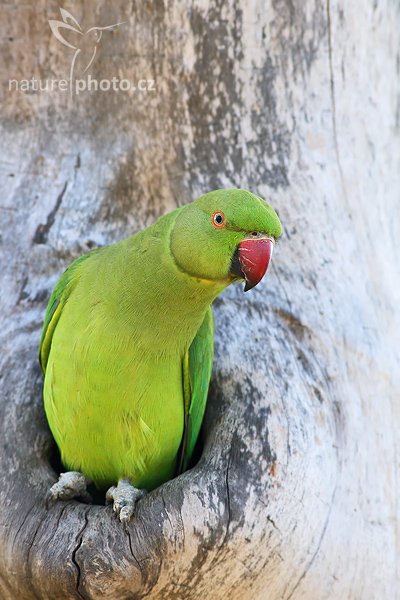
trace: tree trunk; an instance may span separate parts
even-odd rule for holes
[[[387,599],[397,597],[399,562],[398,445],[399,423],[399,320],[400,74],[400,15],[397,2],[323,2],[276,0],[270,3],[237,1],[176,2],[138,0],[132,3],[89,0],[67,8],[84,30],[125,22],[103,32],[94,61],[83,77],[155,81],[154,91],[84,91],[80,93],[9,90],[9,79],[68,79],[74,51],[54,36],[47,20],[61,20],[57,2],[31,1],[20,5],[2,4],[1,198],[0,203],[1,324],[0,481],[0,598],[5,599],[169,599]],[[113,516],[110,507],[68,501],[45,510],[44,495],[57,476],[50,462],[53,444],[44,416],[37,350],[46,301],[57,278],[74,258],[95,246],[116,241],[153,222],[157,216],[216,187],[246,187],[261,194],[277,208],[285,229],[266,282],[244,296],[240,285],[231,286],[215,304],[216,354],[200,460],[193,469],[144,497],[126,531]]]

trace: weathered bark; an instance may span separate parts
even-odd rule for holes
[[[397,443],[399,428],[399,333],[398,301],[400,159],[399,128],[399,68],[400,14],[395,2],[366,3],[275,0],[271,3],[225,2],[86,2],[69,8],[84,28],[128,21],[113,31],[105,31],[90,72],[93,78],[155,79],[156,92],[84,92],[71,102],[66,92],[22,94],[8,91],[8,79],[67,78],[73,53],[54,38],[46,20],[59,18],[58,5],[41,1],[2,5],[2,143],[0,221],[1,306],[0,499],[0,598],[124,598],[339,599],[395,598],[398,584],[399,530]],[[56,477],[49,460],[52,443],[43,412],[37,350],[44,309],[51,288],[66,265],[90,247],[115,241],[152,222],[156,216],[215,187],[245,186],[272,200],[286,229],[266,282],[244,296],[239,286],[230,288],[216,303],[216,358],[200,461],[191,471],[159,488],[142,500],[126,533],[107,507],[70,502],[45,510],[44,494]]]

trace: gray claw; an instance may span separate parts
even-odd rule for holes
[[[125,525],[128,523],[134,512],[135,506],[138,500],[142,498],[147,492],[144,490],[138,489],[132,486],[129,480],[120,480],[117,486],[113,486],[106,492],[106,503],[113,503],[113,509],[117,514],[121,522]]]
[[[83,502],[91,503],[92,499],[86,488],[90,482],[82,473],[70,471],[72,472],[61,473],[59,479],[48,491],[45,498],[46,509],[53,503],[58,500],[66,501],[76,497],[79,497]]]

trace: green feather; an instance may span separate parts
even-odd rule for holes
[[[185,406],[185,422],[178,473],[183,472],[187,467],[191,459],[199,434],[206,406],[209,384],[212,371],[214,348],[214,322],[211,308],[209,308],[201,326],[187,352],[183,364],[183,374]]]
[[[79,257],[66,269],[54,288],[49,300],[45,315],[39,347],[39,361],[42,368],[43,374],[45,374],[49,352],[54,331],[62,311],[62,308],[66,301],[69,293],[75,282],[74,275],[79,265],[92,255],[98,253],[102,248],[91,251],[85,255]]]

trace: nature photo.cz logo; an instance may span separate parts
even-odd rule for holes
[[[99,80],[87,75],[85,79],[81,77],[87,73],[94,61],[104,32],[119,27],[127,22],[125,21],[102,27],[94,26],[84,31],[77,20],[66,9],[60,8],[62,21],[52,19],[48,21],[52,32],[56,39],[66,47],[74,51],[72,56],[69,74],[69,79],[41,79],[35,78],[18,80],[14,79],[9,79],[9,91],[32,92],[52,92],[57,90],[65,92],[69,90],[71,98],[85,91],[98,91],[149,92],[155,91],[155,80],[147,79],[140,79],[136,82],[115,77]]]

